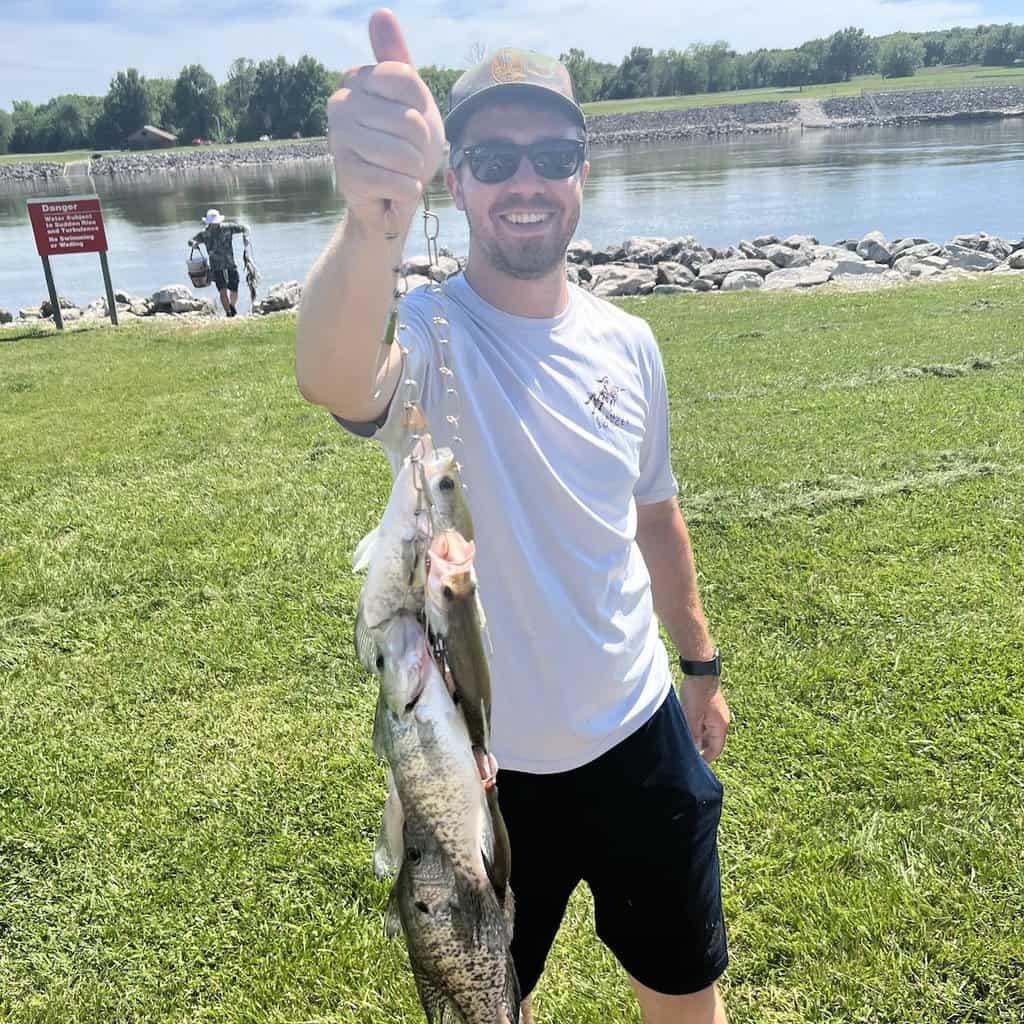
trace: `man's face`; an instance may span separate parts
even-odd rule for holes
[[[524,155],[515,174],[503,183],[485,184],[474,179],[467,161],[447,173],[447,183],[457,208],[466,213],[472,244],[496,270],[522,280],[543,277],[562,262],[580,216],[583,186],[589,171],[589,163],[584,161],[579,171],[567,179],[551,180],[539,175]],[[567,116],[555,110],[506,103],[485,107],[470,117],[457,144],[459,148],[497,139],[525,145],[545,139],[578,139],[578,128]]]

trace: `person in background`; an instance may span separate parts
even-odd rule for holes
[[[238,296],[239,276],[233,249],[233,236],[238,233],[243,234],[243,242],[248,242],[249,230],[246,225],[226,220],[217,209],[209,209],[203,219],[204,229],[188,240],[191,247],[201,242],[206,248],[212,275],[226,315],[231,318],[237,315],[236,305]]]

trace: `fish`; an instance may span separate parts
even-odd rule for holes
[[[446,446],[432,451],[423,461],[423,470],[430,499],[432,524],[435,534],[454,529],[467,541],[472,542],[476,539],[473,523],[461,476],[461,470],[452,450]]]
[[[426,636],[415,616],[405,613],[395,616],[386,626],[381,652],[380,684],[373,734],[374,750],[388,762],[404,822],[413,814],[428,820],[459,878],[481,891],[493,886],[490,874],[495,855],[493,823],[463,714],[453,700],[428,647]],[[401,863],[400,852],[391,848],[390,861]]]
[[[403,863],[390,895],[386,917],[386,933],[392,938],[402,930],[418,994],[429,1024],[520,1024],[520,988],[510,950],[511,927],[493,889],[477,890],[461,879],[429,822],[415,814],[405,819]]]
[[[430,525],[428,505],[425,497],[421,456],[405,459],[394,480],[387,506],[378,527],[361,540],[352,559],[355,571],[366,570],[367,575],[358,600],[355,627],[355,645],[360,661],[368,671],[376,672],[385,630],[391,618],[406,612],[418,615],[423,613],[426,569],[425,555],[430,539]],[[432,455],[432,444],[428,434],[421,438],[421,451]]]

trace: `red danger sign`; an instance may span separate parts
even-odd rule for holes
[[[106,252],[108,248],[98,196],[69,196],[45,199],[31,199],[26,201],[39,255],[43,257],[71,253],[96,252]]]

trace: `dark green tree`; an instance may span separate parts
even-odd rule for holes
[[[253,87],[245,116],[238,129],[238,138],[252,140],[266,134],[272,137],[282,137],[286,135],[287,108],[286,104],[290,85],[291,66],[282,55],[274,60],[263,60],[255,67]]]
[[[578,102],[583,103],[595,101],[602,95],[606,82],[615,72],[615,65],[601,62],[588,56],[581,49],[573,48],[559,57],[560,61],[568,68]]]
[[[456,69],[441,68],[434,65],[419,67],[418,72],[421,78],[427,86],[442,113],[447,110],[451,89],[455,82],[460,76],[461,72]]]
[[[229,136],[236,136],[240,126],[247,117],[250,99],[255,86],[256,76],[256,63],[250,59],[237,57],[232,63],[229,69],[227,79],[222,88],[222,107],[224,111],[224,133]]]
[[[177,124],[174,100],[174,90],[177,79],[169,78],[148,78],[145,83],[149,104],[150,117],[154,125],[168,131],[176,133]]]
[[[303,55],[290,70],[288,78],[288,92],[286,103],[284,134],[291,135],[296,132],[305,137],[322,136],[326,134],[326,104],[332,92],[333,77],[324,65],[310,55]]]
[[[97,131],[105,137],[96,140],[101,144],[121,145],[126,137],[154,119],[150,97],[146,88],[146,79],[133,67],[115,74],[105,97],[102,123],[97,126]]]
[[[8,112],[0,108],[0,154],[7,154],[13,130],[13,119]]]
[[[831,82],[848,81],[851,77],[869,71],[874,67],[875,53],[874,43],[861,28],[850,27],[834,33],[827,41],[824,54],[824,72],[826,80]]]
[[[905,33],[894,33],[882,43],[879,53],[879,70],[884,78],[908,77],[913,75],[917,67],[922,66],[924,59],[924,46],[917,40]]]
[[[194,64],[183,68],[174,84],[173,93],[174,118],[181,140],[186,142],[194,138],[212,138],[219,135],[220,93],[215,78],[200,65]]]

